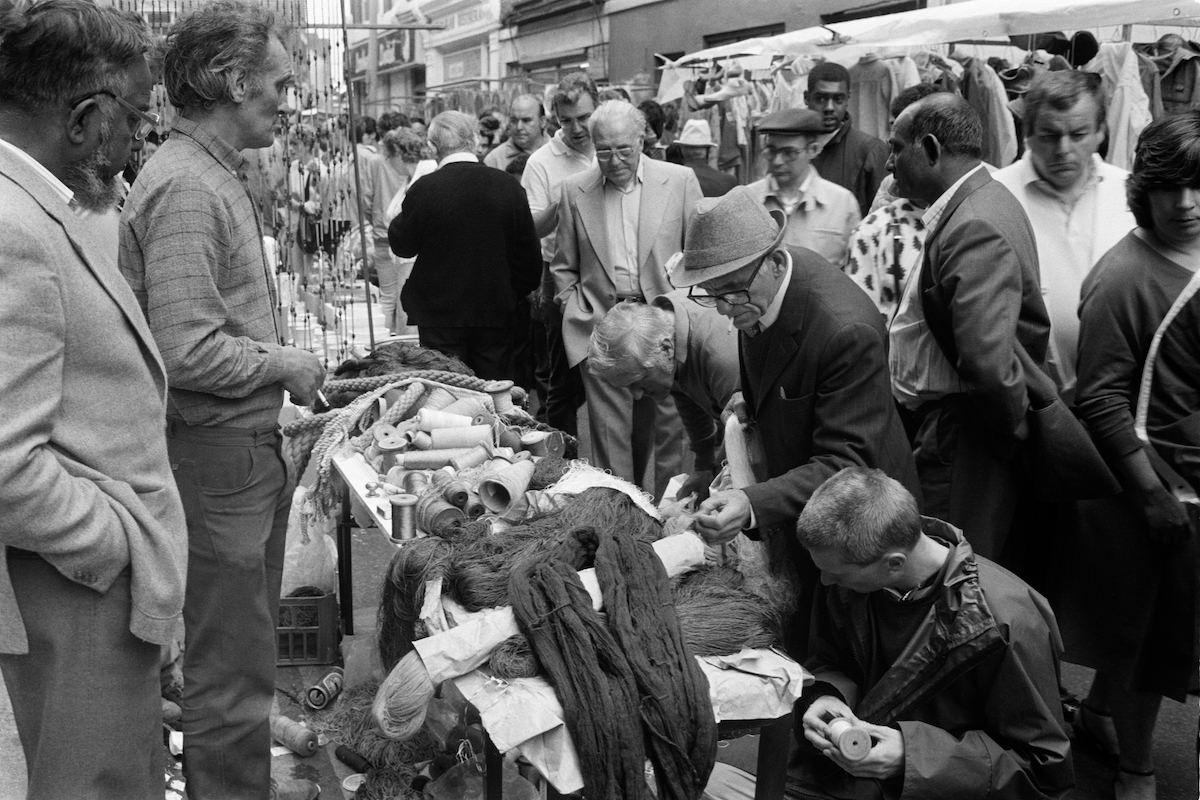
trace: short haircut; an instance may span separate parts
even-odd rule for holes
[[[1126,191],[1128,205],[1138,225],[1146,230],[1154,230],[1148,194],[1157,189],[1185,187],[1200,188],[1200,110],[1194,109],[1154,121],[1143,130],[1137,143],[1133,168],[1127,180]]]
[[[858,565],[871,564],[886,554],[897,549],[909,550],[916,544],[922,531],[921,520],[915,499],[904,486],[881,470],[854,465],[837,472],[816,489],[801,512],[796,528],[799,541],[806,549],[832,549],[847,562]]]
[[[356,120],[354,128],[354,139],[355,143],[361,143],[366,134],[375,135],[377,129],[375,119],[369,116],[362,116]]]
[[[1101,76],[1095,73],[1078,70],[1043,71],[1035,77],[1028,92],[1024,95],[1025,115],[1023,121],[1023,131],[1026,136],[1034,133],[1039,112],[1044,108],[1067,112],[1082,98],[1089,96],[1095,100],[1097,131],[1102,127],[1106,119],[1107,105],[1101,92]]]
[[[377,135],[381,136],[390,131],[399,128],[405,128],[410,127],[411,123],[407,115],[398,111],[381,113],[377,123]]]
[[[630,103],[623,100],[607,100],[600,104],[593,113],[588,122],[589,132],[594,139],[597,127],[602,123],[609,123],[622,121],[631,126],[639,136],[643,134],[646,124],[646,119],[644,114]]]
[[[134,15],[84,0],[42,0],[26,7],[19,3],[0,12],[0,103],[31,113],[50,107],[64,107],[69,103],[106,90],[120,97],[128,91],[125,69],[146,55],[150,40],[144,24]]]
[[[935,137],[945,152],[951,155],[977,159],[982,157],[982,125],[978,113],[963,97],[954,94],[941,92],[919,101],[909,108],[912,113],[911,119],[910,140],[914,146],[920,146],[921,141],[927,136]]]
[[[382,149],[386,158],[392,158],[399,157],[404,163],[418,163],[424,156],[426,140],[410,128],[397,128],[386,133],[381,140]]]
[[[609,86],[599,91],[599,98],[600,102],[606,102],[610,100],[623,100],[627,102],[633,102],[629,94],[624,88],[617,86]]]
[[[644,369],[653,366],[656,360],[659,343],[665,338],[674,336],[674,325],[671,313],[659,307],[640,302],[621,302],[609,310],[594,327],[589,341],[588,366],[596,375],[603,376],[615,369],[625,360],[631,359]]]
[[[595,83],[587,73],[579,71],[570,73],[563,77],[558,84],[552,96],[551,105],[552,112],[557,113],[559,105],[575,105],[584,94],[592,99],[593,104],[599,105],[598,92]]]
[[[260,88],[259,78],[272,39],[283,41],[284,35],[276,26],[274,15],[261,5],[233,0],[217,0],[200,8],[174,25],[168,34],[164,64],[164,82],[170,103],[180,109],[210,109],[219,104],[232,102],[228,76],[243,74],[252,90]]]
[[[439,114],[430,122],[428,130],[428,139],[437,152],[439,159],[454,152],[467,151],[474,151],[477,145],[478,120],[460,111],[448,110]]]
[[[848,70],[840,64],[830,61],[824,61],[816,64],[807,76],[807,89],[810,93],[815,90],[817,82],[821,81],[828,82],[838,82],[844,84],[848,93],[850,86],[850,78]]]
[[[908,87],[902,90],[892,99],[889,108],[890,116],[894,119],[900,116],[904,109],[916,102],[926,97],[946,90],[932,83],[922,82]]]
[[[661,138],[663,133],[666,116],[663,107],[655,101],[647,99],[638,104],[637,108],[642,112],[649,127],[654,131],[655,135]]]

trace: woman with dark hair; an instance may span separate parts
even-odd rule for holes
[[[1144,364],[1159,325],[1200,264],[1200,112],[1194,111],[1156,121],[1141,134],[1126,195],[1137,226],[1102,257],[1084,283],[1081,291],[1077,408],[1123,486],[1120,496],[1081,503],[1081,539],[1074,555],[1075,579],[1062,608],[1069,656],[1097,670],[1093,686],[1076,719],[1077,737],[1118,758],[1114,788],[1116,800],[1138,800],[1156,797],[1151,742],[1162,697],[1183,701],[1196,672],[1195,539],[1184,505],[1170,491],[1136,433],[1134,416]],[[1191,371],[1200,370],[1200,352],[1192,354]]]
[[[648,157],[664,161],[666,145],[661,143],[666,119],[663,107],[654,100],[644,100],[636,107],[643,112],[646,122],[643,137],[643,153]]]

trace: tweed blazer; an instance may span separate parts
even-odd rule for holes
[[[608,241],[602,176],[598,166],[594,166],[564,181],[559,206],[556,253],[550,267],[555,282],[556,300],[563,310],[563,337],[570,364],[574,366],[585,359],[592,328],[617,301],[613,272],[615,255]],[[666,260],[683,248],[686,226],[703,194],[692,169],[643,157],[644,173],[638,227],[639,280],[645,299],[650,300],[674,290],[665,271]]]
[[[0,326],[0,387],[6,412],[0,416],[0,545],[36,552],[70,580],[103,594],[125,568],[131,571],[132,610],[129,629],[137,637],[155,644],[168,643],[182,608],[187,548],[184,516],[167,455],[165,436],[166,380],[163,365],[133,293],[118,270],[114,254],[32,167],[4,148],[0,151]],[[0,653],[25,653],[29,646],[4,557],[0,559]]]

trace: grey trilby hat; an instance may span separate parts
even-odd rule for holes
[[[686,228],[685,249],[671,258],[666,265],[668,277],[676,288],[690,287],[734,271],[778,248],[786,228],[786,220],[781,211],[770,211],[742,185],[719,197],[702,199],[697,203],[696,212]]]

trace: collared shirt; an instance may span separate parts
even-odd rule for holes
[[[821,177],[814,168],[810,168],[808,175],[801,184],[799,198],[788,202],[781,196],[775,179],[770,175],[747,186],[747,191],[769,209],[780,209],[787,217],[787,227],[783,241],[787,246],[810,248],[839,268],[847,261],[849,237],[861,219],[858,201],[850,191]]]
[[[1079,327],[1078,308],[1083,280],[1100,258],[1137,224],[1126,202],[1125,184],[1128,174],[1124,169],[1107,163],[1094,153],[1082,185],[1065,195],[1040,178],[1027,151],[1021,160],[994,173],[993,177],[1008,188],[1024,208],[1035,233],[1043,299],[1050,317],[1051,333],[1048,363],[1062,391],[1070,395],[1076,383],[1076,362]]]
[[[785,272],[776,293],[757,324],[760,332],[769,328],[778,318],[782,308],[787,289],[790,284],[793,268],[791,254],[783,250],[785,258]]]
[[[521,182],[527,196],[537,232],[542,238],[542,258],[547,264],[555,257],[557,212],[561,193],[561,187],[566,178],[584,171],[596,164],[594,154],[577,152],[563,140],[560,130],[540,148],[532,153],[526,165]]]
[[[455,163],[479,163],[478,157],[473,153],[466,151],[459,151],[450,154],[441,159],[438,163],[438,169],[448,164]]]
[[[523,153],[527,152],[516,146],[510,138],[489,152],[483,159],[484,164],[502,171],[506,171],[510,163]],[[532,154],[547,141],[544,135],[540,135],[528,152]]]
[[[921,268],[910,270],[905,280],[903,292],[898,309],[889,326],[889,367],[892,377],[893,394],[900,403],[909,408],[915,408],[926,402],[952,394],[965,393],[967,388],[929,330],[924,314],[923,304],[918,297]],[[926,233],[934,231],[953,195],[967,179],[981,169],[982,164],[966,173],[929,206],[922,217]]]
[[[644,164],[640,158],[634,176],[627,186],[622,187],[605,178],[603,184],[606,226],[615,287],[619,297],[642,297],[638,257],[638,234],[642,184],[644,179]]]
[[[146,316],[167,369],[170,392],[168,417],[192,425],[264,429],[276,426],[283,397],[281,351],[273,283],[262,246],[262,236],[251,197],[238,175],[245,161],[237,150],[194,122],[180,116],[169,139],[144,166],[127,199],[120,228],[121,268]]]
[[[39,161],[24,150],[0,137],[0,146],[25,163],[47,182],[51,189],[67,204],[71,204],[74,198],[74,193],[64,183]]]

